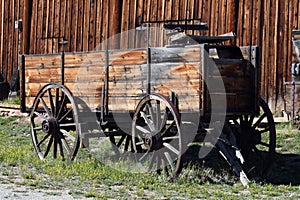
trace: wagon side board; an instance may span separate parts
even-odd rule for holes
[[[210,97],[217,99],[222,95],[227,99],[227,110],[228,114],[252,113],[257,111],[259,95],[259,52],[257,47],[245,47],[241,48],[245,59],[221,59],[207,53],[208,59],[203,59],[205,52],[209,52],[207,45],[195,45],[183,48],[169,48],[163,47],[153,48],[117,50],[39,55],[24,55],[20,56],[21,82],[21,105],[22,111],[29,111],[38,92],[43,86],[51,82],[63,84],[72,92],[73,96],[80,100],[81,104],[93,110],[99,108],[104,101],[106,111],[124,112],[128,111],[133,112],[142,97],[149,93],[158,93],[168,96],[172,91],[176,94],[179,101],[179,112],[201,112],[203,116],[211,112]],[[215,79],[222,78],[225,86],[225,93],[210,93],[205,86],[205,78]],[[217,68],[210,67],[213,63]],[[106,95],[101,95],[104,90]]]

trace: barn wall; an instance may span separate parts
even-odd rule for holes
[[[281,108],[283,82],[291,80],[290,68],[293,58],[293,50],[291,40],[291,30],[300,28],[300,20],[298,12],[300,11],[300,0],[281,1],[273,0],[33,0],[0,0],[0,12],[1,16],[0,29],[0,70],[9,81],[13,70],[17,68],[18,52],[18,31],[14,26],[14,20],[23,19],[23,32],[21,36],[21,53],[40,54],[50,53],[88,51],[92,50],[106,39],[122,31],[136,28],[143,21],[171,20],[193,18],[201,18],[203,22],[207,22],[209,27],[208,35],[222,34],[233,30],[237,36],[236,45],[258,45],[262,47],[261,95],[268,101],[272,108]],[[120,45],[124,47],[135,42],[129,40],[110,44],[116,47]],[[68,41],[68,45],[60,45],[61,41]],[[158,42],[164,41],[164,38],[157,37]],[[158,27],[162,24],[153,24]]]

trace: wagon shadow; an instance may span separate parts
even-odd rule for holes
[[[265,174],[267,182],[272,184],[279,185],[300,185],[300,155],[292,154],[276,154],[275,162],[274,162],[269,171]]]
[[[296,186],[300,185],[300,155],[292,154],[282,154],[276,153],[274,163],[269,167],[267,171],[263,171],[259,169],[255,169],[252,167],[247,166],[243,166],[245,172],[250,180],[259,183],[264,183],[276,185],[291,185]],[[233,180],[229,180],[230,178],[236,179],[238,182],[238,178],[234,176],[233,172],[223,158],[215,148],[203,159],[199,159],[198,154],[199,150],[204,147],[196,146],[192,146],[187,150],[183,156],[183,163],[184,167],[191,165],[195,168],[198,168],[202,170],[207,170],[205,169],[213,170],[217,176],[221,177],[223,176],[227,176],[228,180],[220,180],[222,183],[231,184]],[[204,181],[210,181],[211,177],[206,177]],[[259,154],[266,154],[266,152],[262,152]],[[255,159],[250,162],[257,162]],[[204,174],[199,174],[200,177]],[[224,173],[229,173],[225,175]]]

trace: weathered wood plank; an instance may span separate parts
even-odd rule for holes
[[[54,55],[45,56],[41,55],[37,56],[27,56],[25,57],[26,69],[30,69],[32,68],[36,69],[41,68],[46,68],[61,67],[61,55],[56,55],[52,54]]]
[[[105,52],[91,52],[89,53],[66,53],[65,56],[65,67],[84,66],[105,66]]]
[[[125,51],[111,51],[109,54],[109,64],[112,65],[134,65],[143,64],[147,62],[147,51],[145,50],[129,50]]]

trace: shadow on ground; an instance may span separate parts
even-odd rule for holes
[[[281,154],[277,153],[275,156],[274,162],[270,165],[268,169],[263,169],[262,164],[263,159],[266,155],[266,152],[261,152],[256,155],[245,161],[248,162],[243,165],[244,170],[250,180],[255,181],[259,183],[268,183],[276,185],[291,185],[295,186],[300,185],[300,155],[288,154]],[[203,159],[199,159],[198,154],[200,147],[198,146],[191,146],[186,152],[183,156],[184,167],[187,167],[187,165],[192,165],[195,167],[204,168],[208,168],[212,169],[217,173],[222,173],[226,172],[234,176],[230,167],[216,149],[214,149]],[[231,180],[230,180],[226,183],[231,184]],[[198,174],[201,176],[202,174]]]

